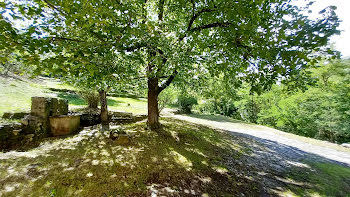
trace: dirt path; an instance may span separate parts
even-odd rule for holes
[[[233,137],[232,144],[237,144],[248,149],[248,154],[244,154],[238,158],[232,158],[229,156],[222,158],[228,169],[236,174],[236,176],[250,178],[259,182],[261,191],[266,191],[258,196],[308,196],[315,191],[325,196],[330,195],[342,195],[348,192],[339,194],[327,193],[333,186],[327,189],[327,180],[330,176],[321,171],[314,165],[331,165],[329,168],[334,170],[340,166],[345,169],[350,168],[350,152],[347,148],[331,143],[299,136],[263,126],[236,121],[223,116],[189,115],[176,115],[168,113],[167,115],[174,118],[185,121],[206,126],[226,132]],[[337,184],[344,183],[339,190],[349,191],[350,187],[350,183],[348,179],[344,179]],[[292,193],[286,193],[286,189],[290,191]],[[323,180],[321,184],[319,180]],[[308,191],[312,191],[309,195]]]
[[[275,156],[266,159],[270,159],[284,161],[292,158],[296,160],[308,159],[312,160],[316,159],[321,160],[327,160],[333,162],[340,163],[346,166],[350,166],[350,152],[347,148],[331,143],[327,142],[303,137],[288,133],[282,132],[278,130],[263,126],[241,122],[236,122],[225,117],[219,116],[213,120],[210,120],[209,116],[193,115],[188,116],[182,115],[171,115],[172,117],[190,122],[207,126],[214,128],[228,131],[232,133],[232,135],[239,136],[252,139],[261,143],[271,150],[280,157],[279,159]]]

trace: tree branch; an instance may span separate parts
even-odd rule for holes
[[[157,92],[158,94],[162,92],[165,88],[169,86],[174,79],[178,73],[177,70],[175,70],[172,75],[168,78],[166,82],[164,83],[159,87],[158,86]]]
[[[64,16],[68,15],[62,11],[62,10],[57,8],[56,6],[49,2],[47,1],[49,0],[43,0],[51,9],[55,10],[60,13]]]
[[[52,41],[57,41],[55,40],[59,41],[59,40],[63,41],[67,41],[80,42],[80,43],[87,42],[82,40],[76,39],[67,38],[61,37],[52,37],[52,39],[51,37]]]
[[[200,31],[204,29],[207,29],[217,27],[227,27],[231,25],[233,23],[227,22],[215,22],[217,23],[213,23],[200,26],[194,28],[190,30],[188,30],[192,32],[196,31]]]
[[[89,32],[102,42],[105,43],[106,42],[102,36],[92,30],[89,31]]]
[[[214,11],[214,9],[206,8],[205,8],[201,10],[197,13],[192,16],[189,22],[187,29],[187,31],[190,31],[194,22],[201,14],[206,12],[210,12]]]
[[[215,11],[215,9],[208,8],[204,8],[192,16],[187,27],[187,29],[185,33],[179,38],[179,41],[181,41],[185,38],[187,33],[192,31],[191,30],[191,29],[194,22],[202,13],[207,13]],[[195,5],[193,1],[192,2],[193,6],[193,10],[195,9]]]
[[[55,6],[46,0],[43,0],[49,7],[55,10],[59,11]]]
[[[160,0],[159,3],[159,7],[158,20],[161,21],[163,20],[164,10],[164,4],[165,0]]]

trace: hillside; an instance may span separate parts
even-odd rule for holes
[[[43,96],[63,98],[68,100],[70,109],[73,110],[79,108],[85,107],[87,103],[77,94],[71,92],[74,92],[74,88],[68,85],[63,84],[58,80],[50,78],[41,77],[34,79],[29,79],[25,77],[17,76],[4,76],[0,75],[0,101],[0,117],[5,112],[11,112],[30,111],[31,96]],[[146,100],[144,99],[127,98],[119,97],[108,97],[108,105],[110,110],[116,110],[129,112],[139,114],[146,114]]]

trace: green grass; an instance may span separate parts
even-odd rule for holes
[[[129,146],[120,146],[108,138],[108,134],[96,129],[86,130],[78,135],[65,138],[48,140],[39,147],[20,154],[0,154],[0,195],[9,196],[109,196],[150,196],[152,188],[158,191],[158,195],[165,196],[173,194],[177,196],[198,195],[206,194],[210,196],[226,196],[237,195],[241,191],[252,195],[256,194],[256,183],[248,179],[239,178],[229,171],[222,161],[223,155],[237,158],[245,152],[245,148],[238,145],[232,146],[232,136],[208,128],[168,118],[161,120],[165,128],[157,132],[145,130],[143,122],[125,125],[125,131],[132,137]]]
[[[143,99],[130,98],[118,97],[114,97],[108,96],[107,98],[108,108],[109,110],[116,111],[120,111],[129,112],[135,114],[147,114],[147,100]],[[70,102],[69,103],[71,109],[84,108],[87,106],[87,102],[80,97],[79,95],[68,93],[58,93],[58,97],[61,98],[66,99]]]
[[[115,97],[108,97],[108,104],[110,109],[112,110],[116,110],[134,113],[135,114],[147,114],[147,101],[146,99],[138,98],[133,98]]]
[[[287,186],[290,188],[285,192],[285,195],[296,196],[339,196],[350,197],[350,168],[348,167],[330,163],[319,163],[308,161],[307,162],[310,168],[310,169],[301,168],[292,170],[288,175],[290,180],[304,184],[305,186],[302,187],[291,184]]]
[[[46,95],[43,88],[39,85],[30,81],[26,80],[21,80],[10,78],[11,77],[5,78],[0,76],[0,101],[1,99],[0,106],[0,117],[5,112],[11,112],[29,111],[31,104],[31,96],[42,96]]]
[[[79,95],[69,92],[54,91],[54,89],[69,90],[77,90],[69,85],[63,84],[58,80],[50,78],[42,78],[34,80],[30,80],[23,77],[19,78],[6,77],[0,76],[0,101],[0,118],[4,112],[11,112],[30,111],[31,101],[31,97],[36,96],[43,96],[63,98],[68,100],[70,109],[83,108],[87,106],[86,101],[82,99]],[[136,114],[147,114],[147,100],[143,99],[132,98],[114,97],[108,97],[108,104],[109,110],[112,110],[130,112]]]

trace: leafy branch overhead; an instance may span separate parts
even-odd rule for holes
[[[101,0],[91,1],[60,1],[52,0],[38,1],[34,0],[26,2],[14,2],[6,1],[4,6],[7,10],[3,20],[13,22],[14,16],[28,20],[32,22],[24,31],[27,36],[31,30],[31,37],[43,41],[50,37],[53,40],[66,42],[36,42],[38,48],[46,46],[48,50],[44,52],[40,51],[30,51],[41,53],[53,52],[64,55],[66,48],[72,49],[75,54],[82,53],[81,49],[87,50],[82,54],[91,53],[107,53],[101,48],[107,48],[114,53],[118,52],[132,51],[145,62],[150,62],[157,64],[156,75],[171,74],[175,68],[183,75],[192,69],[193,62],[199,62],[203,59],[197,56],[203,56],[215,65],[208,65],[210,70],[226,69],[245,73],[249,65],[258,71],[253,73],[251,77],[257,77],[261,80],[278,77],[269,73],[278,73],[284,75],[292,74],[295,68],[305,66],[306,62],[315,58],[320,51],[334,55],[334,52],[325,48],[329,37],[337,32],[338,19],[334,12],[334,7],[327,8],[322,13],[325,18],[313,21],[302,15],[297,7],[290,5],[286,0],[272,1],[183,1],[105,1]],[[146,50],[156,50],[156,55],[151,59],[141,53]],[[165,65],[161,65],[162,58],[166,59]],[[32,45],[33,41],[27,43]],[[90,45],[94,45],[94,49]]]
[[[199,0],[146,0],[127,0],[123,1],[101,0],[74,0],[70,1],[52,0],[10,1],[8,0],[0,5],[3,9],[1,21],[11,26],[15,33],[9,33],[7,29],[2,30],[1,42],[11,42],[10,46],[22,51],[28,64],[37,65],[38,71],[48,70],[64,75],[77,76],[90,83],[101,87],[113,85],[111,81],[126,81],[131,78],[147,76],[149,88],[157,95],[174,81],[181,82],[208,73],[216,77],[221,73],[234,78],[250,82],[253,92],[269,88],[278,79],[297,80],[305,74],[304,70],[314,64],[323,56],[336,57],[338,53],[328,48],[328,41],[331,36],[338,33],[339,20],[334,11],[335,7],[331,6],[322,10],[320,18],[313,20],[304,15],[308,9],[292,5],[289,0],[242,0],[238,1],[224,0],[209,1]],[[13,28],[18,26],[20,20],[25,21],[20,28]]]

